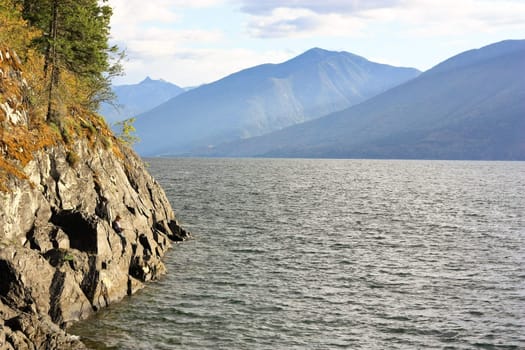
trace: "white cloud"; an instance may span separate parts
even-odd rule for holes
[[[493,38],[500,40],[525,33],[525,1],[519,0],[258,0],[109,0],[115,11],[112,20],[112,38],[119,46],[127,50],[128,60],[125,64],[127,76],[124,81],[138,82],[148,75],[169,80],[182,85],[191,85],[212,81],[244,68],[267,62],[279,62],[292,57],[291,51],[298,54],[313,46],[329,46],[367,56],[384,57],[381,61],[401,65],[415,65],[415,61],[422,57],[429,62],[417,62],[419,68],[435,64],[450,54],[482,44]],[[385,46],[398,51],[394,54],[381,50]],[[410,52],[418,44],[418,55]],[[201,18],[197,9],[206,15]],[[435,49],[435,53],[430,53],[428,48]]]
[[[125,62],[125,67],[128,72],[125,81],[137,82],[148,76],[157,79],[161,78],[172,82],[183,87],[195,85],[198,82],[211,82],[219,79],[234,72],[263,63],[279,63],[289,58],[291,53],[284,51],[275,51],[257,52],[245,49],[184,49],[171,56],[164,56],[132,58]],[[116,84],[120,84],[117,79]]]
[[[112,40],[116,42],[121,49],[125,49],[127,58],[124,63],[126,77],[119,80],[141,80],[146,76],[161,73],[170,73],[170,69],[184,54],[192,44],[201,43],[213,44],[223,39],[223,33],[218,29],[211,30],[193,29],[176,29],[175,25],[182,19],[185,9],[213,6],[219,4],[221,0],[157,0],[153,1],[133,0],[110,0],[110,4],[114,9],[111,23],[112,29]],[[178,77],[172,73],[173,78]],[[179,82],[175,78],[173,82]]]
[[[280,8],[297,9],[305,9],[320,14],[329,14],[356,13],[367,9],[378,8],[391,7],[403,2],[402,0],[325,0],[321,1],[317,0],[267,0],[263,1],[259,0],[240,0],[241,6],[241,10],[252,15],[267,15]]]
[[[216,42],[222,38],[222,33],[217,31],[189,30],[177,30],[153,27],[146,29],[127,39],[124,44],[126,47],[127,54],[137,58],[142,58],[169,57],[184,49],[187,45],[195,42],[204,43],[211,43]]]
[[[267,63],[272,62],[277,63],[289,58],[289,53],[276,51],[259,52],[238,48],[236,49],[219,49],[213,50],[209,49],[203,50],[190,50],[183,52],[177,58],[177,62],[182,65],[186,65],[189,69],[177,69],[180,71],[185,70],[184,74],[188,74],[188,79],[194,75],[213,76],[211,81],[219,79],[227,75],[240,70],[263,63]],[[189,59],[184,58],[189,57]]]
[[[397,9],[397,15],[400,20],[413,26],[411,32],[404,33],[427,37],[464,35],[469,33],[492,32],[519,25],[523,30],[525,21],[525,1],[506,1],[462,0],[422,1],[412,0],[405,10]]]
[[[454,35],[483,31],[488,32],[514,26],[523,28],[525,21],[525,1],[509,0],[496,1],[484,0],[388,0],[382,1],[336,0],[320,2],[319,1],[277,0],[270,1],[242,0],[243,11],[251,14],[247,32],[254,37],[265,38],[312,35],[328,35],[332,36],[362,34],[366,28],[372,29],[379,24],[396,23],[405,29],[403,35],[425,36]]]
[[[164,79],[183,87],[194,86],[215,81],[235,72],[264,63],[278,63],[283,62],[292,56],[289,51],[283,50],[260,52],[244,49],[186,49],[179,51],[171,57],[165,56],[150,57],[136,56],[127,60],[124,65],[126,76],[116,79],[114,84],[134,83],[138,82],[149,76],[154,79]]]
[[[148,21],[152,21],[164,23],[170,23],[176,21],[179,17],[174,10],[172,3],[172,1],[164,0],[150,1],[150,2],[138,0],[111,0],[109,3],[113,9],[112,24],[113,27],[133,27],[141,23]]]
[[[295,33],[302,33],[317,29],[319,27],[320,23],[315,13],[309,10],[300,9],[278,8],[272,11],[270,15],[252,17],[248,23],[247,28],[248,33],[253,37],[268,38],[289,36]]]
[[[361,35],[361,30],[364,26],[362,19],[356,18],[349,18],[341,14],[329,14],[319,15],[312,11],[307,9],[277,8],[272,11],[269,15],[257,16],[252,16],[247,24],[246,32],[253,37],[262,38],[274,38],[285,37],[289,38],[298,37],[307,37],[315,35],[319,35],[336,37]]]

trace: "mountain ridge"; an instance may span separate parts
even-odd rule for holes
[[[362,57],[348,53],[335,52],[319,49],[312,49],[283,63],[277,64],[265,64],[245,69],[227,76],[217,81],[186,92],[151,110],[138,116],[136,123],[137,134],[143,141],[134,147],[141,155],[181,154],[197,147],[206,147],[228,141],[259,135],[318,117],[360,102],[401,82],[411,79],[421,73],[415,69],[395,67],[371,62]]]
[[[147,111],[186,91],[184,89],[174,84],[162,79],[153,79],[148,76],[137,84],[114,85],[112,89],[116,96],[115,102],[112,104],[103,103],[99,111],[105,118],[110,125],[121,120],[130,118]]]
[[[519,133],[525,134],[525,81],[516,72],[525,72],[525,40],[499,42],[476,50],[466,51],[448,59],[416,78],[393,88],[360,104],[330,115],[263,136],[236,143],[222,145],[212,150],[203,151],[200,155],[217,156],[323,157],[352,158],[420,158],[443,159],[525,159],[525,143]]]
[[[471,64],[481,60],[486,60],[499,57],[503,55],[510,54],[514,52],[522,50],[523,40],[504,40],[479,48],[468,50],[443,61],[422,74],[433,74],[446,71],[448,70],[461,68],[467,61]]]

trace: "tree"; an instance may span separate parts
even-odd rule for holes
[[[17,51],[20,56],[24,55],[30,42],[38,33],[29,26],[22,16],[22,7],[16,3],[16,0],[2,0],[0,3],[0,43],[9,47]]]
[[[120,61],[122,57],[116,46],[109,46],[110,24],[112,9],[106,5],[107,0],[18,0],[23,7],[23,16],[32,25],[40,29],[43,33],[33,41],[34,46],[43,54],[45,63],[43,68],[47,86],[47,120],[55,120],[60,117],[59,106],[65,104],[70,96],[85,96],[82,100],[77,102],[92,111],[96,111],[102,101],[113,99],[111,88],[111,79],[122,72]],[[62,86],[65,79],[64,75],[69,75],[69,85]]]
[[[133,117],[115,123],[115,127],[118,131],[117,137],[123,142],[128,145],[132,145],[137,142],[140,141],[139,137],[135,135],[136,130],[133,124],[137,120]]]

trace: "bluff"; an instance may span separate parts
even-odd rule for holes
[[[145,282],[156,279],[166,271],[161,259],[173,241],[182,241],[190,235],[179,226],[172,209],[161,187],[147,172],[144,164],[134,152],[114,136],[100,117],[72,108],[60,127],[55,124],[33,120],[26,85],[19,61],[13,51],[1,47],[0,52],[0,325],[0,349],[83,349],[83,345],[77,338],[67,334],[67,326],[76,321],[87,318],[99,309],[119,300],[143,287]],[[124,230],[119,236],[111,225],[117,215],[121,216]]]

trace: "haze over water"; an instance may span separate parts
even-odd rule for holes
[[[166,259],[169,275],[125,301],[100,312],[92,319],[72,328],[89,345],[98,349],[360,349],[525,348],[525,162],[486,162],[248,159],[148,159],[150,171],[164,188],[181,222],[194,236],[193,240],[175,246]]]

